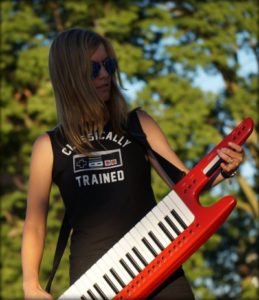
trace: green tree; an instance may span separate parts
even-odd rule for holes
[[[258,51],[256,22],[258,17],[256,0],[241,1],[193,1],[154,1],[70,0],[1,1],[1,91],[1,144],[2,148],[1,173],[1,273],[2,299],[22,298],[20,251],[22,230],[26,204],[26,194],[31,146],[36,137],[56,124],[54,100],[48,73],[47,60],[50,42],[57,33],[69,27],[87,27],[102,33],[110,39],[118,54],[121,70],[127,82],[132,84],[141,82],[143,87],[130,105],[140,105],[156,119],[166,134],[172,147],[190,168],[233,127],[248,114],[256,123],[255,132],[246,144],[248,170],[258,169],[258,128],[257,103],[258,83],[255,74],[243,75],[240,71],[240,51],[250,51],[256,57]],[[232,185],[222,184],[219,192],[202,195],[202,203],[209,204],[228,192],[238,197],[238,207],[219,232],[212,237],[183,267],[192,282],[197,299],[254,299],[258,286],[256,230],[258,226],[258,176],[252,172],[248,179],[246,168],[242,168]],[[52,259],[63,209],[56,187],[54,187],[51,197],[47,239],[41,274],[42,282],[46,282]],[[205,93],[193,83],[200,68],[209,74],[220,74],[225,84],[224,89],[217,93]],[[53,285],[53,293],[56,297],[68,287],[68,252],[66,252]],[[161,198],[168,190],[154,173],[153,183],[157,198]],[[124,93],[129,96],[127,89]]]

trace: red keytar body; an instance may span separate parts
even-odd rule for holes
[[[228,135],[211,151],[184,177],[172,188],[188,207],[195,217],[193,223],[189,226],[166,248],[117,295],[113,300],[145,299],[171,275],[195,252],[213,235],[224,222],[236,205],[236,200],[231,196],[226,196],[219,200],[214,204],[209,207],[203,207],[199,202],[199,195],[209,181],[217,175],[220,169],[220,159],[217,154],[217,150],[224,147],[228,147],[228,142],[233,142],[240,145],[244,143],[251,133],[253,129],[253,122],[251,118],[247,118]]]

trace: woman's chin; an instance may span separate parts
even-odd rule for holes
[[[104,102],[105,102],[105,103],[110,101],[110,93],[109,95],[105,95],[104,97],[104,95],[99,98]]]

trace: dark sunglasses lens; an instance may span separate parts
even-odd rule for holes
[[[115,73],[117,64],[115,59],[109,58],[108,58],[103,62],[103,66],[104,66],[106,70],[109,75],[113,75]],[[92,61],[92,78],[93,80],[97,78],[99,74],[101,67],[100,63]]]
[[[96,79],[98,76],[101,68],[100,64],[96,62],[92,62],[92,79]]]
[[[113,75],[115,73],[116,69],[116,60],[111,58],[109,58],[105,60],[104,63],[103,62],[105,68],[109,75]]]

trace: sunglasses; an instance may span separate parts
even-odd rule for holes
[[[93,80],[97,78],[99,75],[101,69],[101,65],[103,65],[106,71],[109,75],[113,75],[115,73],[117,65],[117,63],[115,59],[107,57],[104,61],[101,62],[101,63],[93,61],[91,61],[92,67],[92,75],[91,77]]]

